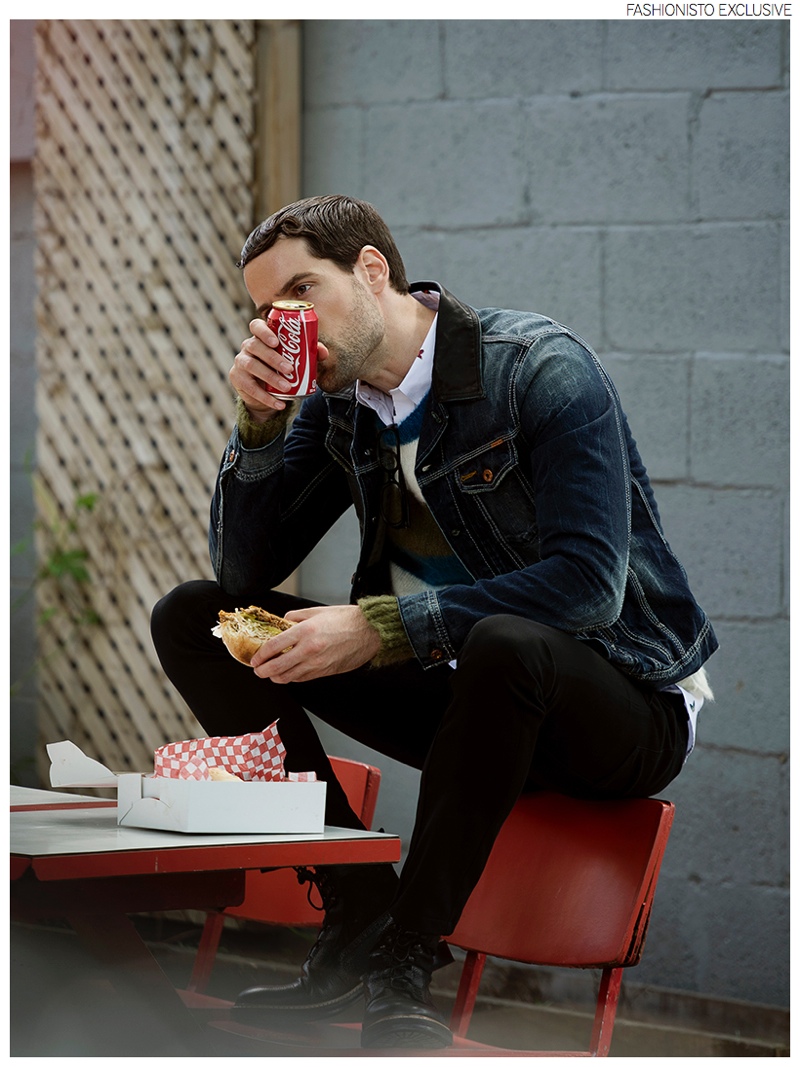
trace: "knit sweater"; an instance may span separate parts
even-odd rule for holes
[[[399,425],[400,458],[409,510],[409,525],[401,529],[387,528],[387,550],[393,593],[398,596],[421,592],[431,588],[442,589],[454,584],[473,584],[473,578],[454,554],[426,505],[415,476],[415,465],[420,431],[430,394]],[[376,416],[376,433],[380,429]]]
[[[426,504],[415,476],[415,467],[419,436],[430,394],[398,425],[401,465],[408,503],[409,523],[403,529],[387,528],[386,547],[393,595],[366,597],[358,602],[367,619],[381,636],[381,649],[372,662],[374,666],[383,666],[413,658],[413,652],[402,622],[397,597],[422,592],[428,589],[442,589],[454,584],[473,584],[474,580],[449,546]],[[382,426],[376,415],[376,434]]]
[[[400,424],[401,462],[408,492],[411,520],[409,530],[391,531],[388,540],[393,592],[397,594],[416,592],[428,587],[442,588],[458,580],[473,580],[452,554],[423,500],[414,473],[416,451],[423,414],[423,402]],[[396,595],[363,597],[358,604],[367,619],[381,636],[381,649],[371,662],[375,667],[413,659],[413,651],[403,626]],[[294,405],[288,405],[286,411],[262,424],[253,420],[241,399],[237,399],[236,420],[241,442],[247,448],[263,447],[284,431]],[[376,416],[376,434],[382,426]]]

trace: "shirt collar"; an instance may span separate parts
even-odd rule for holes
[[[358,402],[376,412],[385,425],[398,424],[412,412],[428,393],[431,386],[438,314],[433,320],[419,352],[401,383],[395,388],[386,393],[361,380],[357,380],[355,394]],[[438,309],[439,293],[433,290],[412,293],[417,300],[433,310]]]

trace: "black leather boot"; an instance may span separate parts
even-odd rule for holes
[[[452,1045],[452,1034],[434,1004],[429,991],[432,971],[436,968],[440,951],[438,935],[421,934],[392,923],[381,937],[369,960],[369,969],[364,981],[366,1000],[361,1043],[363,1048],[443,1048]]]
[[[259,1019],[286,1022],[293,1020],[300,1022],[324,1018],[338,1013],[363,995],[362,979],[372,950],[391,920],[385,912],[396,891],[398,877],[390,864],[321,867],[314,870],[303,868],[298,872],[299,880],[312,882],[319,890],[325,915],[322,928],[302,968],[300,978],[287,985],[249,988],[240,993],[234,1005],[235,1009],[258,1013]]]

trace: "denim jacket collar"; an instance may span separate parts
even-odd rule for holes
[[[432,383],[433,393],[441,402],[480,399],[485,396],[483,381],[483,367],[481,345],[481,329],[478,316],[474,310],[461,302],[436,282],[414,282],[410,287],[411,292],[433,289],[441,293]]]

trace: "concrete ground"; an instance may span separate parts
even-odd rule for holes
[[[12,1056],[112,1056],[141,1057],[183,1055],[187,1052],[160,1033],[158,1023],[127,1002],[123,1003],[93,961],[87,957],[74,934],[62,925],[39,926],[13,923],[11,929],[11,984],[10,1051]],[[789,1056],[789,1018],[782,1009],[728,1001],[712,1001],[680,992],[639,988],[631,971],[625,977],[611,1049],[611,1056],[750,1057]],[[591,997],[597,976],[579,971],[580,982],[563,981],[544,971],[489,963],[470,1032],[470,1038],[518,1050],[575,1051],[588,1046],[593,1012]],[[226,929],[207,993],[228,1001],[249,984],[279,984],[295,976],[313,935],[306,931],[283,931],[248,927]],[[208,1030],[208,1055],[215,1057],[263,1056],[292,1057],[347,1056],[352,1034],[340,1028],[332,1040],[326,1028],[326,1046],[318,1045],[322,1033],[309,1029],[284,1043],[265,1043],[219,1030]],[[198,940],[198,926],[192,921],[142,917],[134,921],[162,967],[179,988],[187,985]],[[444,1013],[451,1007],[458,972],[457,964],[437,973],[432,989]],[[358,1021],[358,1007],[338,1021]]]

